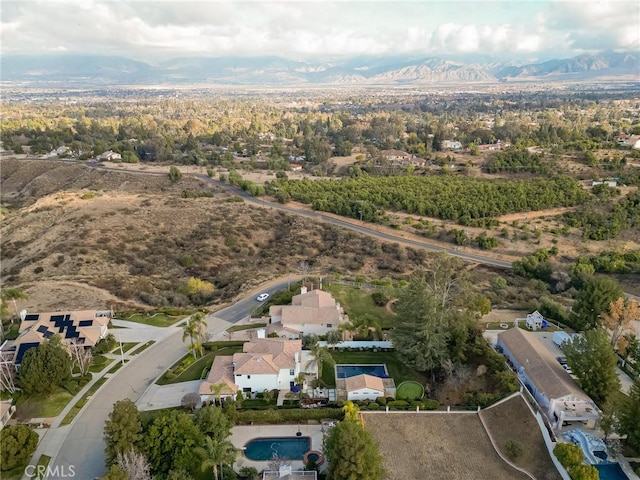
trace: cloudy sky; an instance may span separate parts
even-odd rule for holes
[[[447,1],[426,0],[368,1],[244,1],[204,0],[200,1],[92,0],[1,0],[1,54],[59,52],[121,55],[142,60],[162,59],[182,55],[216,56],[239,55],[247,56],[274,55],[297,59],[325,59],[339,56],[408,54],[412,55],[485,54],[501,57],[540,59],[574,55],[588,51],[610,49],[640,51],[640,2],[619,0],[597,1],[590,0],[560,1],[553,0]]]

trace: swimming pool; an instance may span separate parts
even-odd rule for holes
[[[374,364],[372,365],[336,365],[336,378],[349,378],[358,375],[365,374],[382,378],[387,378],[389,377],[386,366],[385,364]]]
[[[594,465],[598,471],[600,480],[628,480],[627,476],[622,470],[618,463],[604,463]]]
[[[307,436],[299,437],[265,437],[255,438],[246,443],[244,451],[246,457],[251,460],[260,461],[267,461],[271,460],[276,456],[281,459],[285,458],[289,460],[302,460],[307,452],[311,450],[311,438]]]

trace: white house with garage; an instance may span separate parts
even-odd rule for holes
[[[552,352],[538,339],[534,333],[528,332],[516,327],[499,334],[497,344],[502,350],[516,372],[520,380],[530,392],[553,427],[558,431],[565,423],[580,422],[594,429],[599,416],[599,410],[593,401],[575,382],[559,363]]]
[[[265,329],[260,329],[257,337],[243,345],[243,351],[232,356],[216,356],[207,378],[200,385],[199,392],[203,401],[216,396],[223,398],[236,395],[239,390],[247,394],[262,392],[266,390],[290,390],[295,384],[297,378],[301,371],[303,359],[302,345],[300,340],[291,340],[279,338],[265,338]]]
[[[304,335],[314,334],[320,336],[325,335],[328,331],[337,329],[341,325],[348,322],[348,316],[344,314],[342,307],[335,300],[330,293],[320,290],[307,291],[307,287],[301,287],[301,293],[293,297],[291,305],[277,305],[271,306],[269,311],[270,323],[267,328],[268,333],[275,332],[282,336],[295,338],[299,338]]]
[[[367,399],[371,400],[375,400],[379,397],[386,397],[385,387],[382,379],[375,376],[364,374],[348,377],[345,381],[348,400],[363,400]]]

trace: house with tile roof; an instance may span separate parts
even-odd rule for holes
[[[325,335],[328,331],[337,329],[341,325],[348,322],[348,317],[344,312],[342,308],[329,293],[321,290],[315,290],[307,291],[306,287],[302,287],[301,293],[293,297],[291,305],[277,305],[271,306],[269,312],[271,320],[267,328],[268,333],[276,332],[282,336],[299,338],[304,335],[314,334],[319,335]]]
[[[10,359],[16,365],[20,364],[24,355],[28,349],[36,347],[46,340],[57,334],[61,336],[63,341],[69,343],[73,342],[86,347],[93,347],[106,336],[109,322],[113,316],[110,310],[100,311],[96,310],[51,312],[43,313],[29,313],[24,310],[20,312],[21,320],[18,337],[12,342],[5,342],[2,347],[2,359]]]
[[[521,381],[531,393],[550,423],[555,429],[559,430],[565,422],[582,422],[594,428],[599,417],[599,410],[591,398],[578,386],[570,375],[562,367],[553,354],[537,337],[534,333],[528,332],[516,327],[503,332],[498,335],[497,346],[501,348],[513,367]]]
[[[395,395],[387,395],[382,378],[366,374],[362,374],[354,376],[345,379],[348,400],[364,400],[366,399],[375,400],[379,397],[393,396]]]
[[[265,338],[265,329],[260,329],[257,337],[243,345],[243,351],[232,356],[216,356],[207,377],[200,385],[199,392],[203,401],[218,394],[220,398],[235,396],[240,389],[244,394],[262,392],[266,390],[290,390],[294,385],[302,367],[302,344],[300,340],[290,340],[279,338]]]

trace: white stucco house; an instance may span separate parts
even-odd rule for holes
[[[375,400],[379,397],[385,397],[385,387],[382,379],[375,376],[364,374],[348,377],[345,381],[348,400],[363,400],[367,399],[371,400]]]
[[[499,334],[497,344],[511,363],[521,381],[531,393],[554,429],[559,430],[565,422],[582,422],[594,429],[599,416],[599,410],[591,398],[582,390],[562,367],[553,354],[533,333],[525,331],[519,328],[513,328]]]
[[[245,394],[262,392],[266,390],[290,390],[295,384],[297,376],[300,374],[302,365],[302,345],[300,340],[290,340],[279,338],[265,338],[265,329],[260,329],[257,337],[243,345],[243,351],[232,356],[216,356],[207,377],[200,385],[199,392],[203,401],[217,395],[221,398],[235,396],[239,390]]]
[[[314,334],[319,336],[324,335],[329,331],[337,328],[348,321],[348,316],[344,312],[342,308],[329,293],[321,290],[315,290],[307,291],[306,287],[302,287],[301,293],[293,297],[291,305],[279,305],[271,306],[269,311],[270,323],[267,328],[268,333],[275,332],[286,337],[299,338],[304,335]]]
[[[113,150],[109,150],[105,152],[104,152],[96,157],[97,160],[111,161],[120,160],[122,159],[121,154],[111,151]]]

